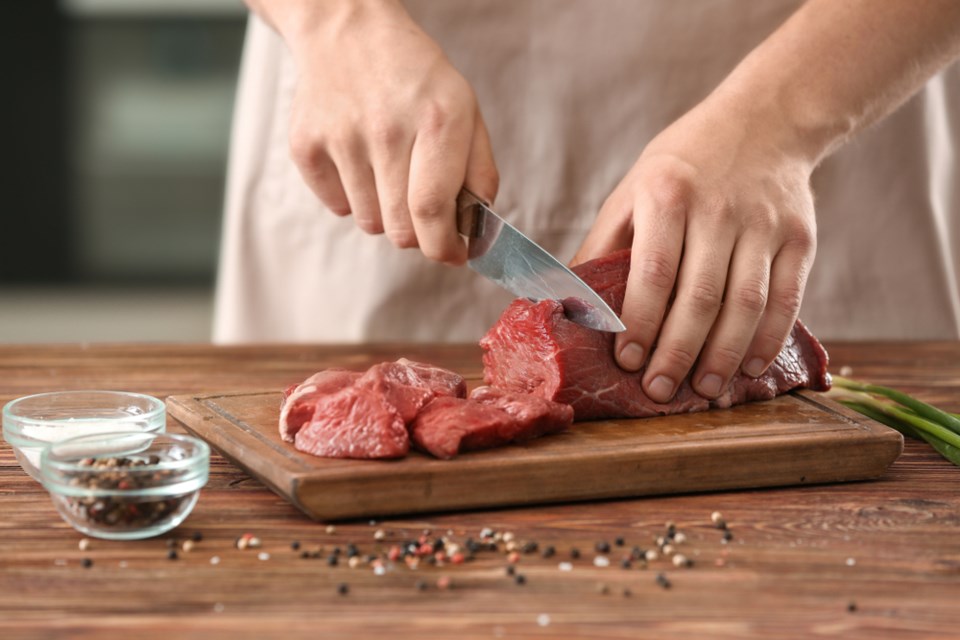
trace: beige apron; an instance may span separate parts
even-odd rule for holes
[[[548,250],[565,260],[571,258],[603,202],[652,137],[707,95],[743,57],[800,5],[800,1],[702,0],[685,2],[609,0],[498,0],[420,1],[405,2],[413,17],[436,39],[475,89],[488,126],[502,180],[496,208]],[[370,236],[326,211],[302,181],[288,154],[287,123],[297,73],[281,39],[256,18],[250,19],[235,113],[213,338],[220,343],[255,342],[475,341],[495,320],[512,297],[470,271],[433,264],[413,250],[395,250],[383,236]],[[816,334],[829,339],[960,338],[960,160],[960,69],[954,64],[898,112],[826,161],[815,175],[819,247],[801,315]]]

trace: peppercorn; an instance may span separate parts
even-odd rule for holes
[[[733,537],[732,533],[728,530],[725,529],[722,536],[722,541],[725,542],[729,542]]]
[[[303,551],[299,554],[302,559],[306,559],[310,558],[311,553],[307,551]]]
[[[335,554],[330,554],[327,558],[327,562],[328,566],[337,566],[339,561],[338,560],[338,556]]]
[[[464,545],[470,553],[477,553],[480,549],[480,545],[472,538],[468,538],[465,542]]]
[[[596,543],[595,548],[598,553],[602,553],[604,554],[609,553],[610,549],[610,544],[605,541],[601,541]]]
[[[516,584],[519,585],[525,585],[526,583],[526,579],[524,575],[522,574],[516,574],[514,579]]]
[[[656,583],[664,589],[669,589],[672,585],[668,578],[662,573],[658,573],[656,577]]]
[[[171,548],[168,552],[167,557],[170,560],[177,560],[179,556],[178,555],[176,550]]]
[[[543,549],[542,553],[542,557],[549,558],[555,555],[555,548],[552,546],[548,546]]]
[[[575,548],[571,548],[570,552],[570,556],[572,559],[576,559],[580,558],[580,553],[579,549],[574,547]]]
[[[359,555],[359,551],[354,544],[350,543],[347,547],[347,553],[348,559]]]
[[[290,545],[291,549],[295,551],[299,550],[301,545],[299,541],[297,540],[293,540]]]
[[[81,561],[81,565],[85,568],[90,568],[93,564],[93,560],[89,558],[83,558]]]
[[[521,551],[526,554],[534,553],[538,548],[538,543],[534,541],[529,541],[523,544]]]
[[[630,569],[632,565],[631,561],[632,560],[628,557],[621,559],[621,567],[624,569]]]
[[[198,531],[194,531],[191,537],[194,542],[200,542],[203,540],[203,536],[202,532]]]
[[[427,585],[426,581],[422,580],[418,580],[415,584],[416,589],[419,591],[424,591],[426,590],[428,585]]]
[[[338,594],[343,595],[347,595],[349,591],[349,585],[346,583],[340,583],[337,588],[337,590]]]
[[[615,545],[618,546],[624,546],[625,542],[623,537],[616,537],[615,540]]]
[[[645,557],[645,551],[638,546],[634,546],[631,551],[631,557],[638,560]]]
[[[847,606],[847,611],[852,613],[853,612],[857,611],[857,605],[855,601],[850,601]]]
[[[508,576],[512,576],[516,574],[516,570],[514,565],[508,565],[506,568],[506,573]]]

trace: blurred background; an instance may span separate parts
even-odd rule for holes
[[[3,211],[0,233],[0,342],[32,342],[209,340],[229,131],[246,15],[242,0],[6,0],[0,28],[0,57],[5,83],[0,110],[5,152],[0,163]]]

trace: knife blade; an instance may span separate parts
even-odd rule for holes
[[[600,331],[620,332],[626,329],[616,314],[594,290],[562,263],[490,209],[486,203],[466,189],[462,189],[457,198],[457,219],[459,232],[468,238],[468,264],[472,269],[515,295],[536,301],[551,299],[559,301],[564,307],[566,317],[583,326]]]

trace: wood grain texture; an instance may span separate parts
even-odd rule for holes
[[[590,502],[386,519],[372,526],[365,520],[339,524],[333,534],[217,455],[213,458],[210,481],[191,517],[173,534],[182,537],[201,530],[205,539],[175,561],[167,560],[166,538],[132,542],[94,541],[89,551],[77,550],[79,535],[60,520],[42,488],[21,471],[6,443],[0,445],[0,638],[228,638],[245,637],[416,638],[577,637],[600,638],[953,638],[960,627],[960,472],[921,443],[907,441],[904,453],[881,479],[868,482]],[[33,392],[71,388],[124,388],[160,396],[282,388],[325,366],[349,364],[357,368],[405,354],[476,375],[481,367],[476,347],[378,346],[368,348],[269,346],[226,349],[200,345],[0,346],[0,402]],[[528,579],[522,587],[505,575],[503,554],[483,553],[462,566],[394,568],[379,576],[369,569],[327,566],[323,559],[303,559],[289,547],[292,540],[323,553],[353,541],[364,554],[427,529],[465,539],[486,526],[514,532],[518,539],[556,546],[557,556],[523,555],[517,567]],[[855,377],[897,387],[960,412],[960,345],[953,343],[829,344],[834,370],[850,365]],[[668,519],[688,535],[682,550],[696,561],[691,569],[677,569],[662,559],[627,570],[618,567],[622,548],[615,546],[610,568],[593,566],[593,543],[622,536],[626,546],[650,547]],[[234,538],[247,530],[263,538],[261,550],[234,549]],[[709,519],[713,510],[722,511],[734,536],[726,545]],[[658,571],[668,575],[673,587],[666,591],[653,580]],[[434,585],[441,575],[452,578],[453,588],[443,592]],[[571,546],[583,550],[581,559],[569,560]],[[571,561],[573,571],[558,571],[560,561]],[[335,592],[339,583],[350,584],[347,596]],[[378,527],[387,533],[384,541],[372,537]],[[418,579],[430,585],[424,592],[414,588]],[[86,570],[79,563],[84,556],[95,563]],[[257,550],[271,555],[259,561]]]
[[[272,391],[170,396],[167,410],[191,432],[215,446],[219,452],[313,518],[323,520],[578,501],[596,499],[874,479],[882,475],[902,450],[902,436],[811,391],[785,395],[768,402],[746,404],[730,409],[646,419],[601,420],[579,423],[567,432],[518,445],[459,455],[455,461],[437,460],[415,451],[402,460],[384,461],[326,459],[302,453],[280,439],[277,427],[281,393]]]

